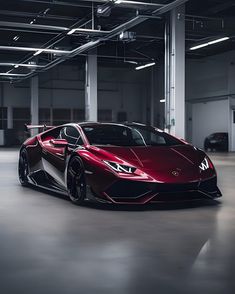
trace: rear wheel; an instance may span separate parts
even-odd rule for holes
[[[28,177],[29,171],[28,158],[26,149],[22,149],[20,153],[18,167],[18,172],[19,180],[22,186],[28,186],[29,184]]]
[[[68,167],[67,178],[67,186],[68,194],[71,200],[74,204],[81,205],[84,201],[86,197],[86,185],[84,168],[81,159],[77,157],[73,157],[70,162]]]

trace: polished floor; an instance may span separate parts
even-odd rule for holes
[[[7,294],[72,294],[99,294],[180,293],[231,294],[235,293],[235,154],[210,155],[217,168],[220,187],[224,196],[219,203],[212,202],[184,205],[162,205],[143,207],[107,207],[92,205],[77,207],[64,198],[33,189],[20,187],[17,178],[17,150],[0,149],[0,294]]]

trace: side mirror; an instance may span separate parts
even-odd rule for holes
[[[54,147],[61,148],[66,148],[68,146],[68,142],[64,139],[51,139],[50,142]]]

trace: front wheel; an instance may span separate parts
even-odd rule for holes
[[[86,197],[86,185],[84,168],[81,159],[77,157],[73,157],[70,162],[68,167],[67,178],[67,186],[68,194],[71,200],[74,204],[81,205],[84,201]]]
[[[29,184],[28,177],[29,171],[28,158],[26,149],[22,149],[20,153],[18,167],[18,172],[19,180],[22,186],[28,186]]]

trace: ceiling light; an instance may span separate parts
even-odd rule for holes
[[[225,41],[231,38],[227,37],[224,37],[222,38],[221,38],[205,43],[194,46],[189,49],[192,50],[196,50],[201,48],[206,47],[210,45],[211,45],[221,42]]]
[[[69,35],[73,35],[71,34],[75,33],[76,29],[72,29],[66,34]]]
[[[16,41],[18,41],[20,37],[17,35],[15,36],[14,36],[13,40]]]
[[[162,99],[161,98],[160,103],[165,103],[166,101],[166,99]]]
[[[150,63],[139,66],[136,67],[135,70],[139,70],[149,67],[153,66],[157,63],[153,62],[151,63]]]
[[[190,50],[195,50],[205,47],[209,45],[208,43],[204,43],[206,44],[201,44],[190,48]]]
[[[101,6],[97,6],[97,12],[96,10],[97,17],[109,17],[111,13],[111,7],[109,6],[99,5]]]
[[[20,66],[17,64],[13,66],[15,67],[13,68],[18,68]]]
[[[6,73],[0,73],[0,76],[19,76],[20,77],[27,76],[27,74],[20,74]]]
[[[115,3],[116,4],[121,4],[122,2],[122,0],[116,0]]]
[[[124,60],[124,63],[136,64],[137,66],[138,62],[130,60]]]
[[[44,51],[41,49],[37,51],[32,55],[36,56],[42,53]]]
[[[221,38],[213,41],[208,42],[209,45],[215,44],[221,42],[225,41],[231,38],[227,37],[223,37],[225,38]]]

